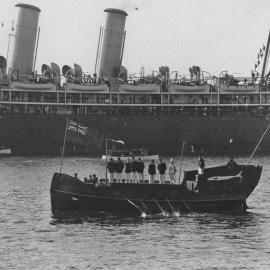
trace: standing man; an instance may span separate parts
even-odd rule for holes
[[[122,160],[121,161],[120,157],[118,157],[118,160],[116,164],[116,168],[117,178],[116,176],[118,183],[121,183],[122,179],[122,173],[124,168],[124,164]]]
[[[199,164],[198,172],[199,176],[200,175],[204,173],[205,163],[204,159],[203,159],[202,155],[199,155],[198,160],[198,166]]]
[[[128,158],[125,164],[125,169],[126,183],[132,182],[131,181],[131,163],[129,158]]]
[[[158,169],[160,177],[160,183],[163,184],[164,184],[165,180],[165,173],[167,168],[166,165],[162,160],[163,159],[160,159],[160,163],[158,165]]]
[[[107,167],[109,174],[109,182],[113,182],[114,178],[115,168],[115,164],[112,157],[111,159],[110,157],[110,161],[107,163]],[[92,179],[92,176],[91,177]]]
[[[227,164],[228,169],[231,170],[235,169],[237,166],[237,164],[232,156],[231,157],[228,163]]]
[[[142,158],[138,158],[137,166],[137,170],[138,174],[139,182],[143,183],[144,179],[144,169],[145,167],[144,162],[140,159]]]
[[[137,183],[138,182],[137,177],[137,160],[136,162],[135,157],[132,157],[131,168],[132,173],[132,177],[133,183]]]
[[[156,169],[155,165],[154,160],[152,160],[148,167],[149,179],[149,183],[152,184],[154,183],[155,173],[156,175]]]
[[[169,171],[169,176],[171,183],[175,183],[175,176],[177,169],[176,171],[176,167],[172,158],[170,161],[169,169],[168,167]]]

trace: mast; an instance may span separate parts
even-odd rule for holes
[[[11,36],[15,36],[12,34],[8,34],[9,37],[8,40],[7,55],[7,57],[6,58],[8,63],[8,61],[9,52],[10,46]]]
[[[35,69],[36,63],[37,54],[39,43],[40,30],[40,26],[38,29],[38,33],[36,47],[34,58],[33,68],[32,72],[33,70],[33,73],[35,73]]]
[[[260,85],[262,85],[264,78],[266,66],[268,61],[269,53],[270,37],[270,31],[269,29],[269,33],[267,42],[265,54],[263,66],[260,80]]]
[[[103,28],[101,26],[100,28],[98,43],[98,47],[97,48],[96,59],[94,72],[95,74],[97,73],[97,69],[99,57],[100,46],[101,40],[102,36],[101,38],[103,32]]]
[[[120,64],[119,71],[120,73],[120,69],[122,64],[124,49],[125,45],[126,34],[126,31],[125,30],[123,38],[122,47],[120,59]]]

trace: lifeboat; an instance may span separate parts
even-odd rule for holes
[[[125,161],[129,159],[136,158],[140,158],[144,161],[158,160],[159,159],[159,155],[149,155],[146,149],[144,148],[139,148],[141,149],[122,150],[110,150],[108,151],[109,155],[107,155],[107,159],[108,161],[111,157],[112,158],[116,161],[118,157],[122,157],[120,158]],[[106,155],[102,155],[102,160],[106,160]]]
[[[228,85],[220,85],[219,88],[220,92],[229,92],[238,93],[255,92],[259,92],[259,85],[254,85],[250,86],[246,85],[240,85],[236,86]]]
[[[68,83],[66,87],[67,91],[73,92],[71,91],[86,92],[109,92],[109,88],[107,84],[80,84]]]
[[[210,85],[204,84],[206,85],[170,85],[169,90],[172,93],[180,93],[178,92],[188,93],[192,92],[193,93],[206,93],[210,91]]]
[[[106,179],[96,179],[95,182],[87,179],[83,181],[66,174],[56,173],[53,176],[50,189],[52,214],[54,218],[77,215],[86,216],[99,212],[120,215],[142,215],[143,213],[149,215],[167,213],[172,214],[182,212],[212,212],[235,213],[242,214],[246,212],[247,207],[246,200],[253,191],[257,185],[261,176],[262,166],[246,165],[237,165],[232,169],[227,166],[219,166],[205,169],[203,174],[199,175],[197,170],[185,171],[184,177],[181,183],[171,183],[170,181],[149,183],[148,180],[137,183],[127,183],[124,178],[121,182],[114,181],[110,182]]]
[[[119,92],[134,93],[159,93],[160,91],[160,85],[156,84],[141,84],[137,85],[127,84],[121,84],[119,87]]]
[[[45,83],[27,82],[17,81],[15,82],[11,82],[11,84],[10,85],[13,90],[22,90],[26,91],[27,90],[32,91],[30,90],[47,91],[56,91],[56,85],[55,85],[52,83]]]

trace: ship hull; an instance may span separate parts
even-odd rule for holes
[[[148,150],[149,154],[158,153],[161,155],[176,155],[180,152],[182,141],[188,141],[185,150],[186,153],[199,152],[210,154],[224,154],[249,153],[253,150],[255,146],[268,124],[268,119],[232,117],[189,117],[183,118],[175,116],[129,116],[116,116],[91,115],[87,116],[75,116],[71,118],[85,125],[90,129],[92,133],[85,144],[83,140],[73,140],[67,142],[66,154],[75,155],[85,155],[94,156],[103,154],[105,147],[105,138],[108,137],[124,140],[127,146],[133,148],[144,147]],[[14,155],[39,155],[41,154],[60,155],[65,131],[66,120],[66,116],[60,115],[44,115],[40,114],[22,115],[12,114],[14,115],[2,115],[0,119],[0,146],[9,147]],[[270,153],[270,136],[267,134],[260,146],[259,153]]]

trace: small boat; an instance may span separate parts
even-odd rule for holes
[[[123,160],[131,159],[133,157],[137,159],[140,158],[144,161],[158,160],[159,159],[159,155],[149,155],[146,149],[144,148],[139,148],[141,149],[122,150],[108,150],[107,160],[108,159],[113,158],[115,161],[119,157]],[[102,160],[106,160],[106,155],[102,155]]]
[[[0,155],[10,155],[11,153],[11,149],[10,148],[2,147],[0,149]]]
[[[172,184],[168,181],[163,184],[156,183],[150,184],[146,181],[143,183],[124,183],[109,183],[104,179],[100,179],[99,182],[89,184],[66,174],[56,173],[53,175],[50,192],[52,213],[54,217],[65,215],[72,215],[73,213],[85,215],[96,212],[103,212],[117,214],[139,215],[146,214],[173,213],[185,211],[221,212],[236,213],[245,213],[247,209],[246,200],[258,184],[262,170],[262,166],[248,165],[237,165],[232,169],[227,166],[220,166],[205,169],[203,175],[198,175],[198,170],[185,171],[181,184]]]
[[[119,88],[119,92],[123,92],[138,93],[144,93],[142,94],[150,93],[154,93],[152,92],[159,93],[160,91],[160,85],[156,84],[141,84],[137,85],[125,84],[121,84]]]

